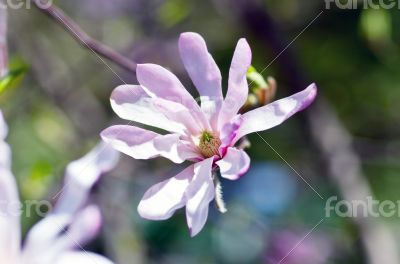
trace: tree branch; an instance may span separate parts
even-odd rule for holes
[[[5,4],[1,4],[0,9],[0,78],[6,75],[8,70],[8,58],[7,39],[7,9],[2,6]]]
[[[113,62],[123,68],[133,73],[137,72],[136,71],[136,63],[132,61],[116,51],[102,43],[92,38],[75,22],[59,8],[54,5],[50,3],[44,3],[40,0],[33,0],[34,5],[41,11],[57,22],[59,24],[74,38],[83,46],[87,48],[101,56]]]

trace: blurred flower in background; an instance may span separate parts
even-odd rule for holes
[[[301,231],[303,232],[286,230],[278,232],[275,232],[271,235],[270,244],[265,254],[266,263],[277,263],[298,264],[302,264],[306,263],[311,264],[321,264],[328,263],[329,258],[333,252],[333,245],[329,238],[326,234],[316,233],[309,237],[307,234],[309,231],[305,229]]]
[[[21,207],[15,179],[11,171],[11,154],[8,147],[4,141],[8,129],[0,111],[0,162],[0,228],[1,232],[0,241],[0,260],[4,263],[14,264],[21,263],[25,264],[32,263],[48,264],[85,263],[92,261],[101,264],[111,264],[110,261],[98,255],[81,250],[83,245],[95,237],[101,227],[101,218],[100,209],[93,205],[85,205],[90,191],[101,175],[114,167],[118,160],[118,153],[104,144],[100,144],[82,159],[70,163],[67,168],[65,186],[60,192],[60,198],[51,212],[42,220],[37,223],[28,233],[24,244],[21,249],[21,230],[20,225]]]

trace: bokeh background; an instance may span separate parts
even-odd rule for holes
[[[183,168],[164,160],[138,161],[124,156],[117,169],[103,178],[94,191],[92,199],[101,205],[105,219],[101,236],[87,248],[101,253],[120,263],[274,263],[303,264],[342,263],[399,263],[389,256],[400,251],[400,222],[398,217],[373,219],[325,218],[325,200],[333,195],[341,199],[362,199],[371,194],[379,200],[400,201],[400,117],[399,112],[400,90],[400,9],[364,9],[344,10],[333,6],[328,10],[322,0],[236,0],[208,0],[204,1],[170,0],[71,0],[53,2],[68,14],[90,35],[139,63],[156,63],[168,68],[178,75],[189,90],[194,90],[179,60],[177,42],[180,32],[195,31],[202,35],[221,70],[226,84],[229,66],[237,39],[246,37],[253,51],[253,65],[266,76],[274,76],[278,83],[277,98],[285,97],[316,81],[319,88],[317,103],[280,126],[261,134],[265,141],[257,135],[250,135],[252,168],[239,182],[223,182],[228,212],[222,216],[212,205],[206,228],[196,237],[190,239],[182,210],[167,221],[151,222],[141,219],[136,212],[136,207],[142,195],[151,185],[175,174]],[[64,168],[69,161],[78,158],[99,140],[99,132],[111,124],[123,123],[111,110],[109,100],[110,92],[122,82],[95,54],[81,46],[54,21],[33,7],[28,9],[9,10],[9,46],[11,67],[28,69],[19,84],[0,93],[0,105],[10,126],[9,141],[13,149],[13,170],[18,179],[22,199],[50,199],[61,187]],[[135,74],[107,61],[108,65],[127,83],[136,83]],[[37,216],[22,219],[25,231],[37,221]]]

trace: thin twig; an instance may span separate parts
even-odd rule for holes
[[[0,1],[1,6],[0,7],[0,78],[6,75],[6,74],[8,70],[8,58],[7,39],[7,9],[2,6],[4,5],[2,1]]]
[[[91,37],[75,22],[59,8],[54,5],[50,3],[44,3],[40,0],[33,0],[33,2],[38,9],[60,24],[65,30],[83,46],[90,49],[95,52],[99,55],[111,61],[125,69],[133,73],[137,72],[136,71],[136,63],[132,61],[116,51],[102,43],[96,40]]]

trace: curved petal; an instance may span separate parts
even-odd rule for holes
[[[209,53],[204,39],[197,33],[188,32],[181,34],[179,41],[179,48],[182,61],[190,77],[200,94],[201,100],[201,106],[202,110],[211,121],[213,123],[217,122],[217,115],[221,106],[223,98],[222,94],[221,81],[222,77],[219,69],[211,55]]]
[[[22,263],[29,262],[30,260],[34,260],[38,263],[46,263],[50,261],[62,251],[62,248],[58,248],[53,245],[57,239],[70,223],[72,220],[72,215],[66,214],[50,214],[43,219],[31,228],[27,235],[23,250],[22,259],[23,259]],[[46,255],[41,253],[46,252]]]
[[[317,88],[315,84],[311,84],[309,87],[304,90],[289,97],[279,100],[267,105],[248,112],[241,116],[243,121],[238,131],[238,133],[234,141],[234,142],[246,135],[254,132],[266,130],[279,125],[296,113],[304,109],[310,105],[314,100],[316,96],[317,92]]]
[[[148,94],[152,97],[157,97],[182,104],[188,108],[197,111],[201,111],[197,103],[175,75],[166,69],[158,65],[154,64],[138,64],[136,72],[137,74],[137,78],[139,82]]]
[[[181,124],[171,121],[153,105],[153,99],[145,92],[141,86],[135,85],[122,85],[113,90],[111,97],[111,105],[116,114],[120,117],[124,119],[159,128],[172,132],[183,133],[184,128]]]
[[[248,95],[248,86],[246,74],[251,64],[252,55],[250,47],[245,39],[239,39],[232,61],[229,73],[228,90],[220,112],[219,119],[219,128],[221,128],[234,117],[236,116],[240,109],[245,103],[247,99]]]
[[[97,254],[85,252],[71,251],[69,251],[59,256],[55,262],[55,264],[73,264],[71,263],[78,264],[92,264],[90,263],[97,264],[114,264],[111,261]]]
[[[93,185],[98,181],[101,175],[113,169],[119,161],[119,153],[104,142],[101,142],[87,154],[78,160],[71,162],[66,169],[64,188],[62,190],[61,195],[55,206],[53,213],[66,213],[71,214],[77,211],[85,202]]]
[[[56,241],[53,241],[53,246],[58,249],[63,251],[70,250],[74,248],[78,248],[84,245],[93,239],[98,233],[101,227],[102,220],[100,210],[97,206],[92,206],[87,207],[80,211],[72,218],[68,228],[67,232],[60,235]]]
[[[205,225],[208,216],[209,204],[215,197],[215,191],[214,184],[212,178],[212,172],[213,158],[209,158],[195,164],[194,165],[194,174],[193,179],[187,189],[185,194],[187,199],[186,208],[186,216],[190,234],[193,237],[197,235]]]
[[[223,159],[216,162],[220,169],[221,176],[229,180],[236,180],[240,178],[244,174],[247,172],[250,166],[250,159],[246,152],[239,150],[235,148],[228,148],[227,152]]]
[[[226,123],[221,129],[220,131],[221,145],[222,148],[227,147],[232,145],[233,140],[236,136],[239,129],[242,123],[242,119],[241,115],[237,115],[236,117],[232,118],[230,122]]]
[[[4,141],[8,133],[8,128],[1,111],[0,112],[0,166],[1,166],[6,169],[10,169],[11,165],[11,151],[9,145]]]
[[[8,133],[8,128],[3,116],[2,111],[0,111],[0,140],[3,141],[6,137]]]
[[[161,111],[162,111],[167,118],[173,121],[184,125],[190,135],[196,135],[200,134],[202,130],[207,129],[207,127],[204,127],[200,121],[195,118],[190,110],[184,106],[178,103],[158,98],[154,98],[154,105]]]
[[[115,149],[136,159],[149,159],[161,156],[171,160],[176,163],[181,163],[190,157],[185,156],[187,152],[179,150],[185,147],[181,142],[178,135],[174,134],[162,135],[157,134],[157,133],[133,126],[121,125],[116,125],[108,128],[101,132],[101,136],[104,141],[109,144]]]
[[[99,209],[95,206],[89,206],[84,209],[75,215],[71,214],[51,214],[47,216],[37,224],[29,231],[23,252],[22,259],[26,261],[22,262],[24,263],[28,260],[35,260],[35,263],[51,263],[63,252],[68,251],[74,248],[80,247],[89,241],[97,234],[101,224],[101,217]]]
[[[0,235],[0,255],[5,262],[10,263],[16,260],[20,250],[21,235],[20,224],[20,216],[21,204],[19,200],[15,179],[9,170],[0,166]],[[11,262],[7,262],[8,259]]]
[[[186,203],[186,199],[185,192],[191,181],[194,173],[194,165],[192,165],[187,168],[177,175],[153,186],[145,193],[138,207],[138,211],[141,217],[152,220],[164,220],[170,218],[176,210],[182,208]]]
[[[5,262],[11,263],[16,260],[20,250],[21,235],[20,222],[21,204],[18,195],[17,185],[14,176],[11,171],[10,167],[11,163],[11,152],[9,146],[4,140],[7,136],[8,130],[7,126],[0,110],[0,235],[0,255]]]
[[[206,118],[200,108],[198,104],[190,94],[184,87],[177,77],[172,73],[166,69],[158,65],[154,64],[139,64],[137,67],[137,77],[139,82],[142,86],[145,91],[152,97],[156,97],[164,99],[184,106],[188,109],[190,109],[190,112],[196,120],[202,124],[202,126],[206,127],[208,122]]]

